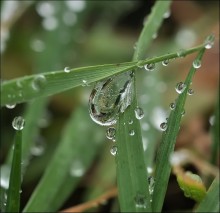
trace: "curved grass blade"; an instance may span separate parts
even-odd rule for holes
[[[196,212],[218,212],[220,211],[219,200],[219,190],[220,188],[219,177],[216,177],[209,188],[205,197],[198,206],[195,211]]]
[[[196,71],[196,69],[192,66],[186,78],[185,83],[186,87],[183,93],[179,95],[176,102],[176,106],[175,110],[171,111],[168,121],[167,126],[167,130],[163,133],[162,140],[162,144],[161,142],[157,155],[156,162],[155,181],[156,179],[153,195],[153,211],[156,212],[160,212],[162,208],[169,178],[171,170],[171,166],[169,162],[169,160],[170,156],[174,149],[176,138],[178,134],[182,115],[183,110],[184,112],[184,107],[187,95],[187,92],[192,81],[192,79]],[[201,59],[205,51],[205,47],[198,54],[197,58],[195,59],[201,61]]]
[[[152,212],[151,205],[151,200],[149,192],[149,187],[147,179],[147,172],[144,160],[144,156],[141,133],[140,124],[139,120],[136,119],[134,111],[137,105],[136,92],[136,87],[135,83],[136,79],[134,77],[133,92],[134,96],[133,101],[130,107],[128,107],[124,113],[120,115],[119,120],[117,126],[117,132],[116,136],[117,146],[118,153],[116,158],[117,166],[117,180],[118,184],[119,196],[120,208],[122,212]],[[158,1],[155,5],[149,18],[147,23],[142,31],[137,44],[136,50],[134,54],[133,60],[139,60],[145,58],[145,52],[149,44],[152,39],[153,34],[157,31],[163,19],[163,15],[169,7],[171,1]],[[132,126],[128,124],[131,119],[133,121]],[[154,19],[156,19],[159,21],[155,24]]]
[[[43,176],[24,209],[23,212],[52,212],[57,211],[70,194],[74,189],[91,164],[97,150],[99,143],[99,138],[94,134],[94,128],[91,128],[92,122],[89,117],[87,111],[81,108],[75,111],[72,115],[66,127],[63,132],[61,141],[56,150]]]
[[[22,131],[16,131],[16,133],[14,143],[13,160],[12,160],[10,176],[9,184],[9,188],[7,194],[6,212],[19,212],[20,204],[20,199],[21,179],[21,163],[22,143]]]

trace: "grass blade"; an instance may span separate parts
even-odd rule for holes
[[[192,66],[186,78],[185,83],[186,87],[183,93],[179,95],[176,102],[176,106],[175,110],[171,111],[168,121],[167,125],[167,129],[163,134],[162,142],[160,145],[157,155],[156,163],[155,180],[156,180],[155,185],[153,196],[153,212],[157,212],[161,211],[165,195],[170,174],[171,170],[171,166],[169,162],[169,160],[170,156],[174,149],[175,144],[177,135],[179,131],[180,122],[181,122],[182,113],[184,110],[185,101],[186,101],[187,92],[192,81],[192,79],[196,71],[196,69]],[[205,47],[198,54],[197,58],[195,59],[201,61],[201,59],[205,51]]]
[[[95,130],[91,128],[92,122],[87,114],[84,109],[77,109],[72,115],[63,133],[62,138],[43,176],[28,202],[26,206],[23,211],[26,212],[44,212],[51,211],[49,212],[57,211],[73,190],[77,185],[83,175],[89,167],[92,162],[98,147],[97,138],[95,139],[96,135],[91,133]],[[72,165],[78,167],[78,173],[71,175],[71,172],[70,172]],[[81,168],[81,172],[79,171]]]
[[[128,107],[124,113],[120,115],[119,120],[117,126],[117,132],[116,136],[117,146],[118,153],[116,157],[117,167],[117,178],[119,194],[120,208],[122,212],[150,212],[152,211],[151,207],[150,196],[148,188],[147,174],[144,157],[140,124],[139,120],[136,119],[134,111],[137,105],[136,92],[136,87],[135,83],[136,79],[134,79],[133,89],[134,93],[133,101],[130,107]],[[158,1],[155,5],[149,18],[149,22],[145,25],[143,30],[138,41],[137,46],[133,59],[135,60],[139,60],[144,58],[147,47],[152,39],[152,35],[156,32],[160,25],[163,19],[162,16],[167,10],[171,1],[164,2]],[[158,20],[157,24],[152,23],[156,15]],[[128,124],[129,120],[133,121],[132,125]],[[129,133],[133,130],[134,135]]]
[[[195,212],[218,212],[220,211],[219,202],[219,190],[220,188],[219,177],[216,177],[215,179],[208,190],[206,195],[205,198],[204,198],[196,209]]]
[[[10,175],[9,188],[7,194],[6,212],[19,212],[20,204],[20,199],[21,179],[21,163],[22,143],[22,131],[16,131],[16,133],[14,143],[14,147],[13,158],[12,162]]]

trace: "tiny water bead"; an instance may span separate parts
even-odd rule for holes
[[[185,110],[183,108],[183,111],[181,112],[182,118],[185,114]]]
[[[162,61],[162,65],[165,66],[167,66],[169,63],[169,59],[165,59],[167,60]]]
[[[164,122],[160,124],[160,128],[162,131],[166,131],[167,127],[167,123],[165,122]]]
[[[188,89],[187,94],[189,95],[193,95],[194,94],[194,90],[192,89]]]
[[[153,194],[155,182],[154,177],[150,176],[148,177],[149,191],[150,195],[152,195]]]
[[[206,49],[208,49],[212,48],[214,44],[215,36],[212,34],[208,36],[207,37],[205,40],[204,45]]]
[[[111,140],[115,139],[116,133],[116,129],[113,127],[109,127],[106,132],[106,137]]]
[[[81,161],[80,160],[76,160],[71,164],[70,171],[70,175],[73,177],[80,177],[84,175],[85,171],[85,167]]]
[[[46,86],[46,79],[44,75],[39,75],[37,76],[33,79],[33,80],[31,84],[32,88],[36,91],[40,91],[42,89]]]
[[[147,200],[145,195],[143,194],[138,193],[135,197],[134,200],[135,204],[137,208],[146,208],[147,206]]]
[[[19,116],[17,117],[15,117],[12,122],[12,125],[14,129],[19,131],[23,129],[25,124],[25,121],[23,117]]]
[[[197,69],[201,67],[201,60],[197,59],[196,58],[193,62],[193,66],[196,70]]]
[[[135,135],[135,131],[134,130],[130,130],[129,133],[130,136],[134,136]]]
[[[69,67],[65,67],[64,70],[65,73],[69,73],[70,72],[70,68]]]
[[[82,85],[83,87],[88,86],[89,86],[88,82],[86,80],[82,80]]]
[[[179,51],[178,49],[177,56],[180,57],[184,57],[186,52],[184,49],[180,49]]]
[[[155,67],[155,64],[153,63],[149,63],[151,64],[146,64],[144,67],[146,71],[154,71]]]
[[[133,124],[133,120],[131,118],[128,122],[128,124],[131,124],[129,125]]]
[[[181,82],[177,83],[177,84],[175,88],[176,92],[180,94],[183,93],[186,88],[186,84],[182,83],[184,82]]]
[[[110,150],[110,153],[114,156],[116,156],[117,152],[117,146],[112,146]]]
[[[135,117],[139,120],[143,118],[144,116],[144,112],[142,108],[138,107],[136,107],[135,110]]]
[[[170,17],[171,13],[171,11],[169,10],[165,12],[163,16],[164,19],[166,19]]]
[[[170,109],[173,110],[176,108],[176,104],[175,103],[171,103],[170,105]]]
[[[6,108],[11,109],[15,108],[16,104],[6,104]]]

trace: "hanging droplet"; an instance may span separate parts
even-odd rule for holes
[[[143,118],[144,116],[144,112],[142,108],[138,107],[136,107],[135,110],[135,117],[139,120]]]
[[[32,88],[36,91],[40,91],[42,89],[46,86],[46,79],[44,75],[39,75],[37,76],[33,79],[33,80],[31,84]]]
[[[6,108],[11,109],[15,108],[16,104],[6,104]]]
[[[197,59],[196,58],[193,62],[193,66],[196,70],[197,69],[201,67],[201,60]]]
[[[175,103],[171,103],[170,105],[170,109],[173,110],[176,108],[176,104]]]
[[[65,73],[69,73],[70,72],[70,68],[69,67],[65,67],[64,70]]]
[[[111,140],[115,139],[116,133],[116,129],[113,127],[109,127],[106,132],[106,137]]]
[[[177,84],[175,88],[176,92],[180,94],[183,93],[186,87],[186,84],[182,83],[184,82],[181,82],[177,83]]]
[[[136,207],[139,208],[146,208],[147,206],[147,200],[145,195],[143,194],[138,193],[135,197],[134,199]]]
[[[155,182],[154,177],[150,176],[148,177],[149,191],[150,195],[152,195],[153,194]]]
[[[164,122],[160,124],[160,128],[162,131],[166,131],[167,127],[167,123],[165,122]]]
[[[193,95],[194,94],[194,90],[192,89],[188,89],[187,94],[189,95]]]
[[[183,108],[183,111],[181,112],[182,118],[185,114],[185,110]]]
[[[155,64],[153,63],[149,63],[151,64],[146,64],[144,67],[146,71],[154,71],[155,67]]]
[[[112,146],[111,150],[110,148],[110,153],[114,156],[116,156],[117,152],[117,146]]]
[[[165,59],[167,60],[162,61],[162,65],[165,66],[167,66],[169,63],[169,59]]]
[[[24,118],[20,116],[16,117],[13,119],[12,125],[15,130],[22,130],[24,128],[25,122]]]
[[[130,130],[129,133],[130,136],[134,136],[135,135],[135,131],[134,130]]]
[[[212,48],[214,44],[215,36],[212,34],[208,36],[207,37],[205,40],[204,45],[206,49],[208,49]]]

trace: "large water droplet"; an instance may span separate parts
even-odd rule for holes
[[[215,36],[212,34],[208,36],[207,37],[205,40],[204,44],[206,49],[208,49],[212,48],[214,44]]]
[[[75,160],[72,164],[70,168],[70,175],[74,177],[79,177],[83,176],[83,175],[85,172],[85,168],[82,162],[78,160]]]
[[[144,116],[144,112],[142,108],[138,107],[136,107],[135,110],[135,117],[139,120],[143,118]]]
[[[167,123],[165,122],[164,122],[160,124],[160,128],[162,131],[166,131],[167,127]]]
[[[135,131],[134,130],[130,130],[129,133],[130,136],[134,136],[135,135]]]
[[[167,66],[169,63],[169,59],[165,59],[167,60],[162,61],[162,65],[165,66]]]
[[[170,105],[170,109],[173,110],[176,108],[176,104],[175,103],[171,103]]]
[[[16,104],[6,104],[6,108],[11,109],[15,108]]]
[[[144,67],[146,71],[154,71],[155,67],[155,64],[153,63],[149,63],[151,64],[146,64]]]
[[[37,76],[33,79],[33,80],[31,84],[32,88],[36,91],[40,91],[42,89],[46,86],[46,79],[44,75],[39,75]]]
[[[93,121],[100,125],[104,126],[108,126],[112,125],[116,123],[120,112],[123,113],[127,107],[131,104],[132,97],[131,92],[132,94],[132,81],[131,72],[126,72],[126,73],[119,75],[114,76],[103,81],[98,82],[95,86],[91,93],[89,100],[89,109],[90,115]]]
[[[69,67],[65,67],[64,70],[64,72],[69,73],[70,72],[70,68]]]
[[[177,84],[175,88],[176,92],[180,94],[183,93],[186,88],[186,84],[182,83],[184,82],[181,82],[177,83]]]
[[[194,94],[194,90],[190,88],[189,90],[188,88],[187,94],[189,95],[193,95]]]
[[[116,156],[117,152],[117,146],[112,146],[110,150],[110,153],[114,156]]]
[[[12,125],[15,130],[22,130],[24,128],[25,122],[24,118],[20,116],[16,117],[13,119]]]
[[[146,208],[147,206],[147,200],[145,195],[143,194],[138,193],[135,197],[134,199],[136,207],[139,208]]]
[[[113,127],[109,127],[106,132],[106,137],[111,140],[114,140],[116,135],[116,129]]]
[[[201,60],[197,59],[196,58],[193,62],[193,66],[196,70],[197,69],[201,67]]]

